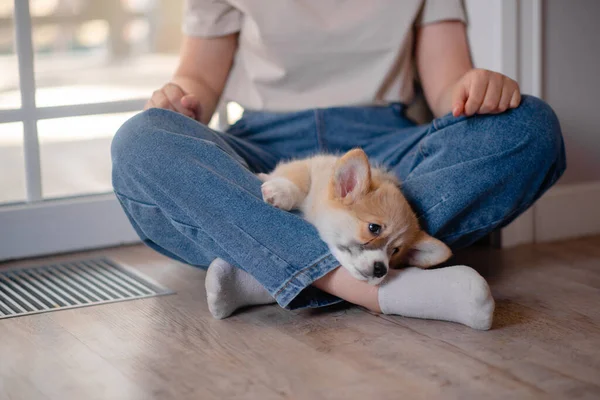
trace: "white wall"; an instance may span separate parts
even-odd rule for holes
[[[465,0],[465,4],[468,16],[468,35],[474,63],[476,67],[498,71],[502,68],[501,61],[501,55],[498,50],[498,46],[501,41],[501,22],[498,17],[501,13],[501,4],[502,0]]]
[[[600,88],[600,0],[579,0],[575,1],[553,0],[545,0],[544,5],[544,70],[543,89],[545,98],[558,114],[564,134],[567,148],[568,169],[559,184],[568,184],[600,181],[600,124],[598,119]]]
[[[600,16],[600,1],[594,0],[567,1],[563,0],[544,0],[542,10],[543,20],[542,75],[541,84],[543,97],[553,108],[559,117],[566,146],[567,160],[567,171],[555,187],[538,202],[535,211],[535,229],[537,241],[547,241],[600,233],[600,148],[600,128],[598,122],[598,95],[600,91],[600,26],[597,21]]]
[[[532,42],[531,22],[536,11],[533,7],[538,1],[532,0],[465,0],[469,21],[468,35],[475,65],[504,73],[519,80],[523,92],[543,97],[557,112],[564,132],[567,147],[568,170],[558,184],[564,184],[600,181],[600,126],[596,119],[600,89],[600,4],[599,0],[542,0],[541,60],[537,60],[535,54],[537,50]],[[515,35],[518,57],[511,57],[511,35]],[[541,61],[541,71],[535,69],[533,63]],[[516,21],[510,21],[512,12],[516,13]]]
[[[600,25],[597,20],[600,15],[600,0],[464,0],[469,16],[469,38],[476,66],[499,71],[518,80],[523,93],[532,94],[543,98],[554,108],[560,120],[566,144],[568,169],[563,178],[526,213],[501,232],[503,247],[522,243],[548,241],[600,233],[600,171],[600,130],[596,118],[600,88]]]

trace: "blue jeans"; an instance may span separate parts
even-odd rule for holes
[[[339,266],[313,227],[297,213],[281,211],[263,202],[256,172],[269,172],[280,160],[307,156],[319,152],[343,152],[357,146],[362,147],[372,160],[388,167],[403,181],[403,191],[419,217],[423,228],[455,249],[467,246],[490,232],[507,224],[533,204],[565,171],[565,151],[557,117],[547,103],[525,95],[519,108],[497,115],[463,117],[443,116],[426,125],[416,125],[405,117],[403,105],[317,109],[288,113],[248,112],[225,133],[217,132],[185,116],[164,109],[151,109],[134,116],[119,129],[112,144],[114,190],[137,233],[148,246],[174,259],[204,268],[217,256],[251,274],[266,288],[281,306],[289,309],[324,306],[341,300],[310,286],[313,282]]]

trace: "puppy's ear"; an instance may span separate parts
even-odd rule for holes
[[[408,253],[406,262],[408,265],[415,266],[422,268],[428,268],[442,263],[450,258],[452,254],[451,250],[441,241],[432,237],[425,232],[421,231]]]
[[[346,203],[350,203],[354,201],[359,197],[367,193],[371,184],[371,172],[369,162],[365,152],[361,149],[353,149],[340,158],[336,163],[330,186],[332,197],[338,199],[342,200]]]

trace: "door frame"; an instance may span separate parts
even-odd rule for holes
[[[502,36],[503,40],[502,53],[502,58],[506,65],[504,67],[517,78],[522,92],[543,99],[543,0],[503,0],[502,25]],[[522,244],[532,243],[536,242],[536,209],[539,207],[535,204],[501,231],[500,242],[502,248],[507,248]]]
[[[479,0],[465,0],[465,4],[470,15],[469,34],[475,64],[480,67],[498,71],[518,81],[522,92],[542,98],[543,72],[542,67],[543,53],[542,32],[543,0],[488,0],[484,3]],[[506,248],[535,241],[535,222],[536,206],[535,204],[506,227],[492,235],[492,243],[497,247]]]

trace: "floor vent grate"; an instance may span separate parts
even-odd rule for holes
[[[139,273],[131,270],[107,258],[95,258],[51,264],[42,266],[8,269],[4,270],[0,269],[0,319],[66,309],[172,294],[174,292],[150,281]]]

